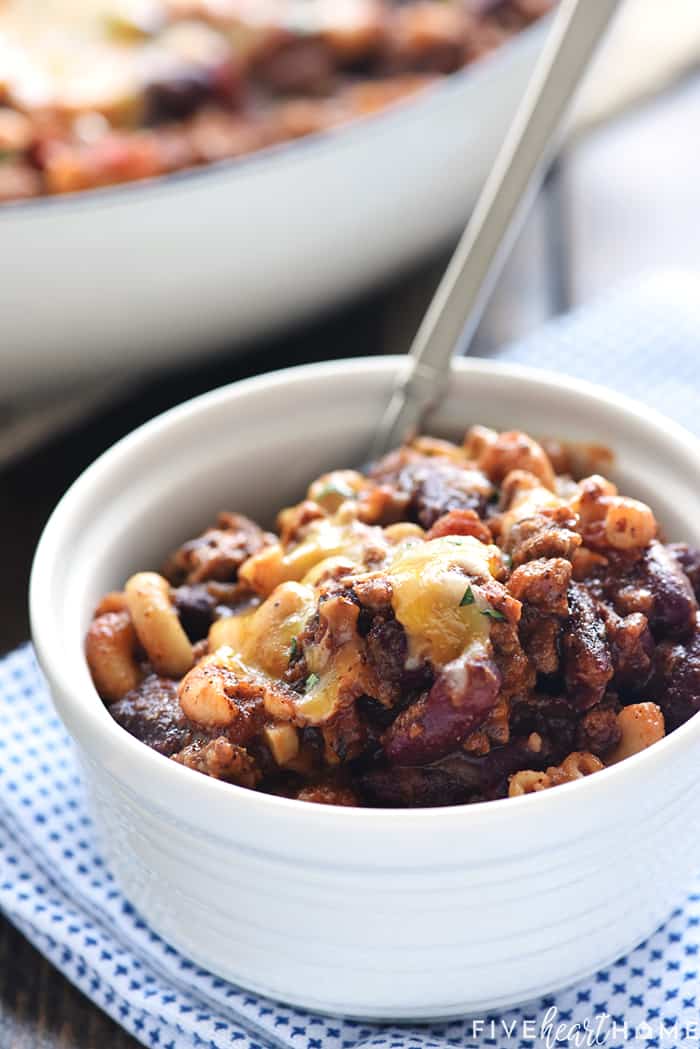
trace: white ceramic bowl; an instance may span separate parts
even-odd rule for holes
[[[347,127],[230,162],[150,182],[0,207],[0,241],[3,259],[0,301],[2,396],[71,381],[78,376],[127,377],[215,349],[227,349],[359,293],[438,246],[464,222],[514,112],[546,30],[545,18],[486,58],[408,101]]]
[[[156,754],[115,725],[96,694],[83,656],[83,635],[97,597],[140,567],[157,566],[166,551],[204,526],[219,507],[236,508],[263,519],[301,494],[307,481],[325,468],[363,461],[372,427],[405,358],[377,358],[310,366],[248,380],[194,400],[150,422],[101,457],[69,490],[47,526],[36,556],[31,591],[33,637],[59,713],[78,745],[96,823],[110,867],[128,897],[158,933],[203,966],[247,988],[315,1010],[361,1017],[409,1019],[476,1013],[528,999],[575,981],[630,949],[662,922],[699,864],[700,716],[693,719],[653,748],[586,780],[537,795],[460,807],[413,811],[340,809],[272,797],[208,779]],[[449,435],[474,422],[609,443],[618,456],[617,476],[626,490],[652,501],[670,537],[700,541],[699,445],[690,435],[645,408],[571,379],[511,366],[468,360],[457,364],[450,393],[431,428]]]

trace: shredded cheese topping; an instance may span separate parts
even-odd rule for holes
[[[239,576],[253,583],[266,598],[255,611],[215,622],[208,637],[212,649],[228,644],[247,665],[274,678],[281,678],[288,666],[295,641],[316,610],[319,596],[318,570],[325,565],[343,564],[349,578],[365,575],[370,550],[373,570],[390,583],[394,615],[406,631],[409,646],[407,666],[418,666],[427,660],[437,670],[454,660],[473,645],[488,645],[491,620],[484,612],[484,602],[479,593],[479,585],[494,577],[502,564],[501,551],[494,545],[487,545],[472,536],[447,536],[427,541],[411,538],[392,546],[380,528],[363,525],[342,508],[334,516],[311,522],[303,540],[291,549],[275,545],[248,559]],[[354,638],[331,652],[323,645],[306,646],[305,655],[309,676],[305,692],[294,701],[298,714],[307,724],[323,723],[353,690],[372,694],[373,678],[363,658],[360,638]]]
[[[399,550],[387,573],[393,589],[392,606],[397,619],[405,628],[409,641],[409,663],[416,666],[427,659],[436,667],[443,666],[463,653],[469,645],[478,640],[485,641],[489,636],[490,620],[482,614],[478,604],[462,605],[469,579],[484,580],[492,576],[502,560],[497,546],[484,544],[473,536],[448,536],[404,546]]]

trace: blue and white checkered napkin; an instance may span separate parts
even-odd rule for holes
[[[23,647],[0,663],[0,909],[73,983],[143,1043],[161,1049],[189,1049],[194,1046],[293,1049],[349,1049],[358,1045],[398,1049],[430,1049],[444,1046],[549,1049],[554,1046],[622,1045],[635,1040],[657,1047],[699,1046],[700,1038],[700,884],[651,939],[610,968],[570,990],[505,1013],[437,1025],[408,1028],[330,1019],[282,1006],[234,987],[195,966],[154,934],[118,891],[97,851],[71,744],[55,715],[30,647]],[[700,428],[700,281],[677,275],[647,283],[563,321],[502,354],[505,359],[527,361],[604,381],[653,404],[696,430]]]

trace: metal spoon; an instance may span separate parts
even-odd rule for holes
[[[461,348],[467,348],[473,338],[486,303],[525,214],[543,178],[548,157],[561,120],[591,58],[621,0],[562,0],[527,90],[472,215],[417,332],[409,352],[411,366],[394,391],[374,437],[370,455],[372,461],[414,435],[427,412],[446,394],[453,355]]]

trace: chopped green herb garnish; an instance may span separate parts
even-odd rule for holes
[[[297,637],[293,636],[290,643],[289,652],[289,657],[290,661],[294,659],[297,654],[298,648],[298,644]]]
[[[307,678],[305,682],[305,690],[309,691],[315,687],[319,683],[320,679],[318,675],[312,672]]]
[[[501,552],[501,556],[503,561],[506,568],[510,569],[512,568],[513,560],[511,555],[505,552]]]
[[[478,607],[478,611],[483,615],[487,616],[495,620],[503,620],[506,618],[504,614],[488,605],[486,608]],[[469,606],[476,604],[476,599],[471,585],[468,585],[460,602],[460,607]]]
[[[470,584],[466,589],[462,598],[460,602],[460,607],[472,605],[475,603],[475,598]]]

